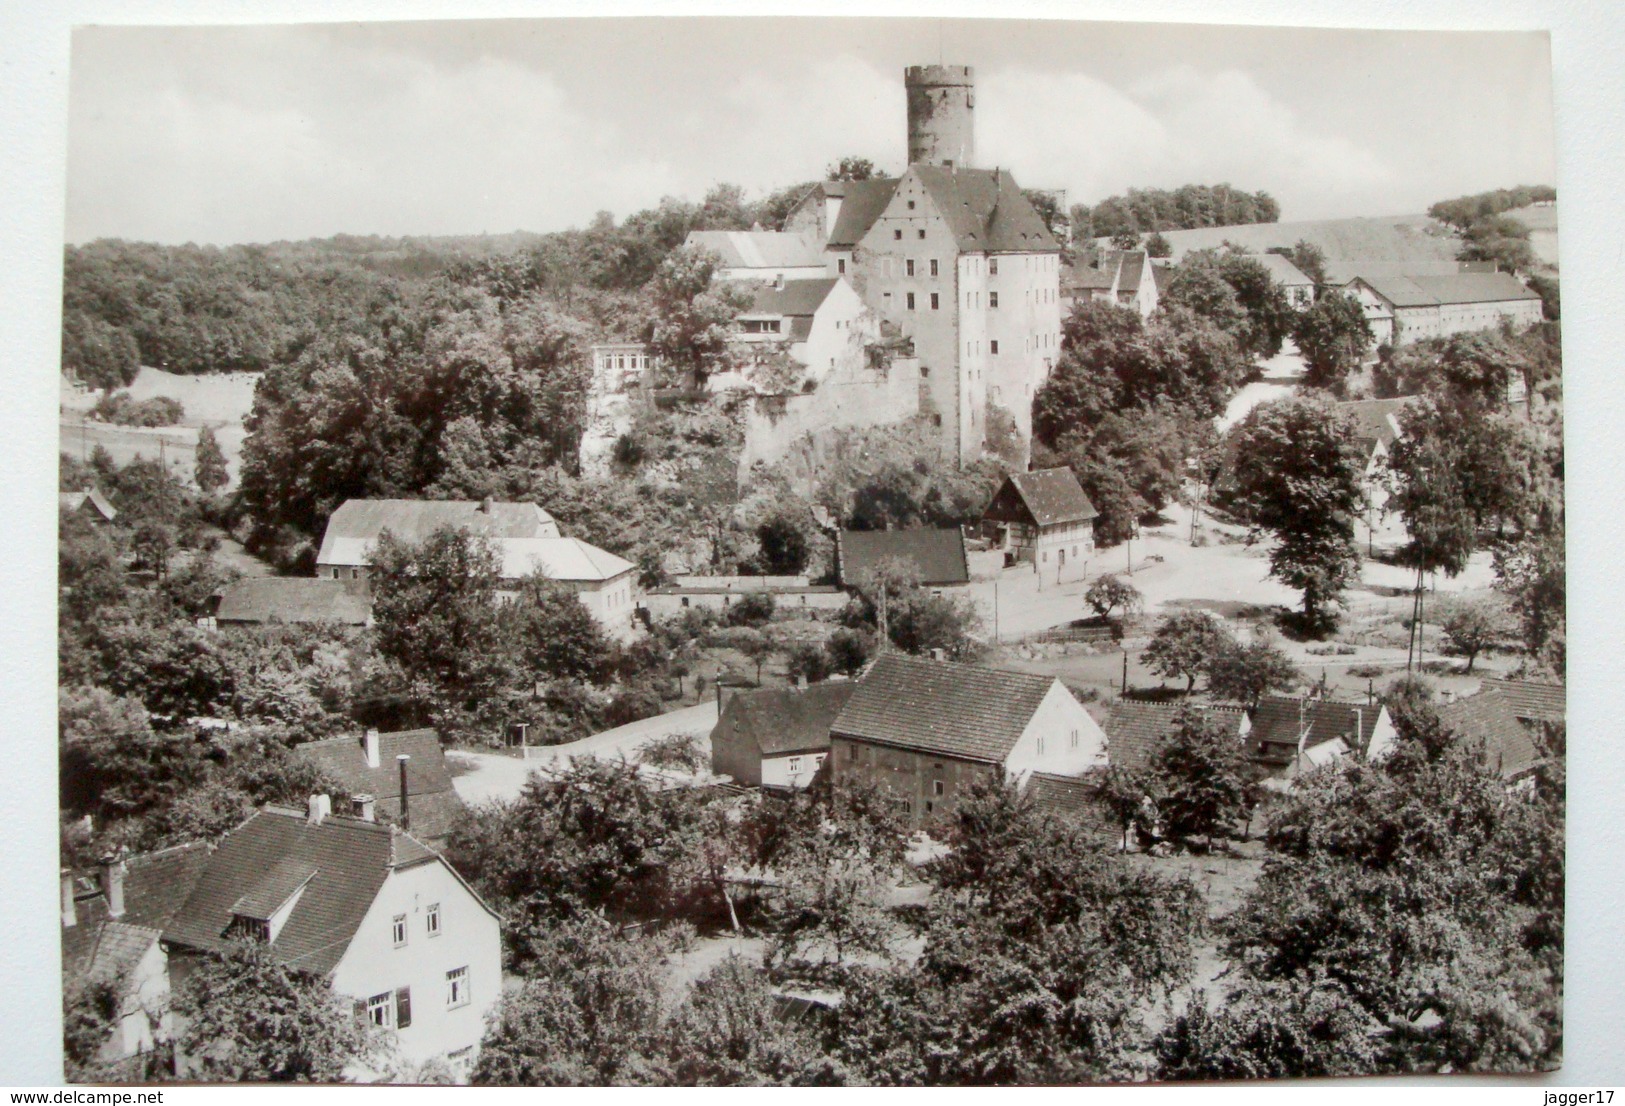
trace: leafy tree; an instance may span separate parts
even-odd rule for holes
[[[211,1082],[342,1082],[352,1064],[366,1062],[380,1048],[346,1001],[333,993],[329,984],[284,966],[271,946],[256,942],[239,942],[200,963],[175,992],[174,1007],[185,1021],[176,1045],[187,1075]]]
[[[64,311],[62,327],[61,362],[64,370],[73,374],[87,387],[107,390],[132,384],[139,371],[139,352],[136,342],[128,331],[94,315],[75,310]]]
[[[1323,399],[1299,398],[1259,405],[1232,431],[1235,454],[1233,505],[1253,529],[1253,536],[1268,530],[1276,540],[1270,556],[1271,575],[1303,593],[1303,617],[1306,629],[1321,628],[1330,617],[1327,607],[1340,601],[1341,593],[1358,572],[1358,557],[1353,538],[1353,522],[1363,506],[1363,468],[1349,427]]]
[[[1121,834],[1121,848],[1126,851],[1130,831],[1138,821],[1150,814],[1155,817],[1155,799],[1159,791],[1159,782],[1155,776],[1120,764],[1088,769],[1085,775],[1098,799],[1110,813]]]
[[[1264,695],[1274,692],[1287,692],[1300,685],[1303,678],[1300,671],[1283,650],[1261,631],[1256,631],[1252,640],[1244,644],[1227,635],[1221,639],[1204,669],[1210,695],[1217,699],[1239,702],[1253,709]]]
[[[1130,230],[1123,230],[1111,235],[1111,245],[1114,250],[1127,251],[1138,250],[1141,246],[1141,236],[1139,232]]]
[[[782,514],[776,514],[762,522],[756,529],[765,573],[769,575],[800,575],[806,569],[811,551],[803,528],[794,520]]]
[[[1154,232],[1146,238],[1145,247],[1148,257],[1154,259],[1166,259],[1172,257],[1173,251],[1172,246],[1161,232]]]
[[[1156,766],[1163,788],[1158,810],[1165,816],[1171,834],[1204,834],[1211,848],[1213,835],[1245,816],[1248,805],[1248,767],[1242,741],[1227,731],[1221,722],[1189,706],[1182,711],[1172,737],[1162,749]]]
[[[856,675],[868,661],[874,651],[874,643],[870,637],[858,629],[842,627],[834,631],[826,642],[826,648],[835,671],[848,675]]]
[[[821,468],[814,499],[850,529],[869,530],[952,526],[977,520],[1005,473],[987,459],[962,469],[943,456],[936,431],[919,418],[906,424],[839,431],[831,445],[832,461]]]
[[[1513,217],[1500,215],[1487,215],[1476,219],[1463,233],[1463,244],[1457,255],[1459,261],[1492,261],[1499,270],[1515,274],[1527,272],[1536,266],[1537,261],[1530,240],[1530,231],[1525,224]]]
[[[664,1029],[672,1082],[685,1086],[753,1086],[802,1085],[825,1082],[821,1043],[810,1026],[781,1016],[764,970],[733,953],[695,983]]]
[[[766,902],[766,923],[772,934],[767,963],[788,973],[817,975],[830,966],[840,966],[857,954],[892,957],[898,929],[886,906],[887,892],[897,870],[895,857],[870,851],[865,834],[847,831],[838,823],[831,826],[811,826],[787,837],[771,862],[780,887]]]
[[[830,649],[810,642],[798,642],[791,646],[786,653],[787,677],[813,683],[825,681],[835,671]]]
[[[1167,309],[1182,308],[1210,321],[1224,332],[1240,334],[1247,326],[1247,311],[1225,274],[1217,253],[1211,250],[1189,253],[1174,270],[1160,302]]]
[[[939,650],[952,660],[972,660],[981,652],[982,619],[974,603],[968,597],[934,593],[925,588],[916,588],[901,595],[892,606],[889,618],[891,643],[913,655],[930,655]]]
[[[1160,675],[1166,677],[1186,677],[1188,695],[1192,691],[1197,676],[1205,671],[1230,635],[1215,618],[1203,611],[1185,611],[1169,616],[1162,621],[1142,656],[1142,662]]]
[[[1124,621],[1133,620],[1144,608],[1143,596],[1140,591],[1113,574],[1106,574],[1093,581],[1083,596],[1085,601],[1102,619],[1108,617],[1113,609],[1122,608]]]
[[[865,181],[882,175],[871,159],[854,156],[847,156],[826,168],[826,179],[834,181]]]
[[[533,937],[528,973],[517,989],[505,991],[490,1020],[471,1079],[475,1085],[540,1086],[623,1086],[659,1084],[666,1081],[661,1038],[660,947],[650,939],[619,937],[599,919],[588,917],[553,925]]]
[[[751,305],[745,291],[718,280],[719,257],[702,248],[684,247],[672,252],[661,265],[649,287],[655,321],[650,336],[650,350],[673,373],[687,378],[695,386],[701,386],[710,374],[729,366],[736,317]]]
[[[1441,622],[1446,642],[1451,652],[1467,658],[1466,673],[1471,674],[1478,655],[1498,643],[1508,630],[1505,606],[1495,597],[1481,596],[1476,598],[1458,600],[1450,604],[1442,614]]]
[[[189,734],[156,731],[146,710],[137,699],[118,696],[101,687],[70,687],[59,690],[59,737],[61,801],[63,811],[114,819],[137,816],[171,801],[201,780],[205,770],[195,742]]]
[[[741,597],[739,602],[730,606],[725,615],[725,622],[730,626],[748,626],[759,629],[772,621],[776,608],[776,601],[770,592],[751,592]]]
[[[1378,1027],[1352,1001],[1337,981],[1305,979],[1248,983],[1227,998],[1217,1010],[1209,1010],[1205,994],[1198,993],[1156,1040],[1157,1078],[1168,1080],[1224,1080],[1357,1075],[1381,1069]]]
[[[508,631],[512,633],[525,667],[532,673],[554,679],[601,680],[610,661],[612,646],[602,627],[582,601],[565,586],[538,572],[520,580],[512,601],[502,606],[500,613],[510,620]]]
[[[210,495],[224,487],[230,481],[225,457],[212,428],[205,426],[200,429],[196,453],[195,480],[205,495]]]
[[[1495,556],[1496,587],[1507,595],[1511,609],[1518,621],[1525,649],[1531,657],[1547,660],[1560,674],[1564,668],[1566,637],[1566,558],[1563,530],[1530,535],[1514,545],[1497,550]]]
[[[1343,394],[1348,374],[1358,367],[1371,348],[1373,339],[1370,326],[1357,300],[1343,292],[1332,290],[1321,294],[1312,306],[1299,313],[1293,332],[1293,338],[1307,365],[1304,381],[1306,385],[1327,389],[1335,394]]]

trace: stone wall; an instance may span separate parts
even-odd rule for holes
[[[920,413],[920,368],[916,358],[895,358],[883,369],[870,368],[867,363],[849,362],[828,373],[812,393],[782,396],[757,396],[745,401],[745,443],[740,458],[741,479],[757,461],[772,465],[793,455],[815,464],[820,455],[821,441],[837,430],[887,425],[907,420]]]

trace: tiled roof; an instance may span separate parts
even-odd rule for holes
[[[81,491],[67,492],[59,492],[59,508],[71,511],[78,511],[88,503],[105,521],[112,521],[118,513],[99,491],[93,488],[87,488]]]
[[[1356,276],[1395,307],[1413,307],[1539,299],[1538,295],[1509,274],[1468,272],[1445,275],[1409,275],[1387,274],[1371,277],[1361,273]]]
[[[1003,170],[955,169],[929,165],[915,165],[909,170],[917,175],[950,227],[962,252],[1056,252],[1060,247],[1009,172]]]
[[[117,921],[128,927],[163,929],[190,893],[210,854],[209,844],[196,842],[128,858],[125,862],[124,889],[125,912]],[[86,891],[75,896],[76,925],[62,929],[62,963],[65,974],[89,970],[103,928],[109,923],[106,901],[99,892]],[[82,874],[80,885],[87,886],[94,877]]]
[[[811,237],[799,234],[769,231],[696,231],[689,233],[684,245],[706,249],[716,254],[725,268],[777,268],[822,267],[824,263],[822,244]]]
[[[1361,258],[1342,258],[1329,256],[1324,263],[1327,283],[1334,286],[1346,285],[1357,277],[1377,278],[1401,276],[1436,275],[1450,275],[1463,272],[1495,272],[1496,268],[1494,262],[1462,262],[1445,259],[1416,258],[1406,261],[1373,261]]]
[[[1160,750],[1175,733],[1181,708],[1178,704],[1120,700],[1112,705],[1103,728],[1108,740],[1108,763],[1139,771],[1154,771]],[[1238,708],[1204,706],[1195,708],[1208,719],[1216,719],[1239,738],[1243,712]]]
[[[418,543],[435,531],[450,525],[493,538],[559,537],[558,525],[549,514],[534,503],[492,502],[488,511],[476,501],[378,499],[345,501],[329,519],[317,560],[319,565],[369,565],[368,549],[386,529],[402,541]]]
[[[215,616],[218,622],[264,623],[330,623],[353,626],[366,625],[370,610],[369,593],[366,580],[344,580],[303,577],[259,577],[237,580],[224,588]]]
[[[899,747],[1001,764],[1025,730],[1042,701],[1056,683],[1055,678],[920,658],[888,651],[873,662],[831,728],[833,734]]]
[[[161,931],[154,927],[134,925],[120,921],[110,921],[101,927],[86,969],[86,975],[93,978],[116,978],[134,967],[161,936]]]
[[[237,905],[255,897],[271,872],[308,869],[312,874],[272,946],[290,967],[323,975],[340,962],[390,870],[438,855],[395,827],[331,815],[319,825],[311,825],[302,812],[267,807],[220,841],[191,894],[165,929],[164,938],[171,943],[207,951],[221,949]]]
[[[1120,251],[1118,255],[1120,265],[1118,287],[1118,292],[1137,293],[1140,287],[1143,272],[1147,267],[1147,257],[1143,250]]]
[[[1515,717],[1533,721],[1563,723],[1566,719],[1566,689],[1564,685],[1521,680],[1486,678],[1482,682],[1483,689],[1494,689],[1506,696]]]
[[[1537,764],[1542,757],[1527,728],[1517,719],[1511,698],[1495,688],[1486,687],[1477,694],[1442,706],[1437,710],[1441,723],[1459,739],[1472,745],[1480,751],[1485,766],[1507,778],[1516,777]]]
[[[1118,264],[1114,261],[1108,261],[1102,268],[1078,267],[1065,270],[1060,283],[1064,290],[1110,290],[1116,279]]]
[[[1379,704],[1348,703],[1325,700],[1309,701],[1277,696],[1266,696],[1260,702],[1252,717],[1252,726],[1248,740],[1249,748],[1256,758],[1267,763],[1287,764],[1296,754],[1300,733],[1300,715],[1308,730],[1305,749],[1343,737],[1351,749],[1367,750],[1383,707]],[[1266,744],[1277,746],[1291,745],[1290,753],[1265,748]],[[1358,723],[1358,740],[1352,740]]]
[[[1255,260],[1265,268],[1276,283],[1286,286],[1301,285],[1312,285],[1313,281],[1288,258],[1278,254],[1264,253],[1249,256],[1249,260]]]
[[[379,813],[394,819],[399,815],[399,768],[395,758],[402,753],[408,755],[408,781],[412,832],[431,838],[442,838],[463,806],[453,787],[452,777],[436,731],[429,729],[379,734],[379,767],[375,769],[367,766],[363,743],[360,737],[348,736],[310,742],[295,747],[295,753],[314,763],[349,795],[372,794],[377,801]]]
[[[1098,514],[1070,468],[1059,467],[1009,475],[991,501],[984,517],[998,521],[1028,521],[1042,527],[1091,520]]]
[[[956,528],[879,531],[840,531],[837,535],[837,556],[840,579],[849,586],[864,572],[884,558],[899,558],[913,561],[918,566],[921,584],[929,586],[948,586],[969,583],[969,573],[963,533]]]
[[[1359,439],[1390,444],[1398,437],[1397,415],[1414,397],[1346,401],[1334,403],[1334,411],[1348,417],[1354,425],[1356,435]]]
[[[740,692],[730,698],[712,735],[713,745],[719,738],[748,741],[764,756],[773,756],[829,747],[830,726],[851,697],[857,685],[852,680],[818,682],[804,689],[787,688]]]
[[[576,538],[550,537],[504,538],[497,543],[502,564],[501,574],[504,579],[519,579],[537,571],[552,579],[568,582],[604,582],[635,570],[636,566],[623,558]]]
[[[1085,778],[1034,771],[1026,780],[1025,788],[1038,812],[1059,818],[1078,822],[1089,828],[1108,832],[1115,837],[1118,829],[1112,822],[1111,813],[1100,799],[1091,783]]]
[[[753,303],[746,315],[797,316],[813,316],[840,280],[839,277],[792,279],[784,281],[782,285],[765,284],[754,287],[748,284],[743,286],[751,289]]]
[[[826,184],[826,195],[842,195],[842,200],[827,245],[833,248],[849,248],[857,245],[891,201],[900,180],[893,178],[876,178],[864,181],[844,182],[844,192],[838,193],[829,191],[830,185]]]

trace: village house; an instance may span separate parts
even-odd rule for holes
[[[812,585],[808,576],[721,576],[677,575],[672,584],[648,589],[638,603],[652,619],[660,619],[678,616],[686,609],[701,609],[717,612],[725,611],[748,595],[767,595],[773,598],[777,613],[790,615],[837,611],[845,607],[849,597],[840,588],[829,585]]]
[[[703,249],[715,255],[719,262],[715,278],[726,281],[758,281],[770,283],[825,277],[827,271],[822,240],[815,235],[765,231],[758,226],[750,231],[691,231],[683,243],[685,247]]]
[[[1011,425],[1024,451],[1031,437],[1031,398],[1047,378],[1060,348],[1059,246],[1008,170],[974,168],[974,76],[969,66],[910,66],[905,72],[910,163],[901,177],[815,186],[785,221],[786,233],[822,235],[830,275],[849,277],[869,308],[911,340],[919,361],[924,411],[940,427],[945,452],[962,463],[983,454],[990,431],[1003,434]]]
[[[836,550],[838,577],[843,587],[853,588],[882,561],[892,560],[910,563],[917,569],[919,585],[934,589],[958,587],[969,583],[970,577],[964,536],[959,527],[877,531],[836,531]]]
[[[1540,742],[1538,732],[1525,725],[1516,715],[1517,707],[1512,697],[1487,680],[1478,693],[1439,705],[1438,712],[1439,722],[1460,741],[1477,751],[1485,767],[1499,775],[1511,785],[1524,780],[1551,755],[1551,749]]]
[[[433,728],[383,733],[369,727],[359,737],[343,736],[303,743],[294,748],[294,754],[326,774],[349,801],[348,815],[366,820],[393,823],[434,845],[443,840],[465,806],[454,788],[439,736]]]
[[[118,513],[108,500],[96,489],[88,487],[79,491],[67,492],[59,492],[59,510],[87,519],[96,525],[104,525],[112,522]]]
[[[371,622],[370,593],[366,579],[290,577],[253,577],[238,580],[226,585],[214,600],[211,613],[201,621],[217,628],[274,625],[324,625],[344,627],[364,627]]]
[[[1098,266],[1076,268],[1064,273],[1061,279],[1061,297],[1063,309],[1068,312],[1080,303],[1103,302],[1135,310],[1144,319],[1149,318],[1159,305],[1161,295],[1170,276],[1168,267],[1151,259],[1145,250],[1113,250],[1104,253]]]
[[[192,889],[163,930],[172,985],[179,988],[204,954],[222,951],[231,940],[265,942],[288,968],[329,981],[334,991],[352,1001],[357,1015],[388,1032],[396,1059],[417,1064],[441,1056],[460,1074],[465,1074],[482,1037],[485,1015],[501,993],[501,937],[498,917],[439,854],[397,826],[331,814],[328,796],[316,795],[306,811],[267,806],[221,840],[209,856]],[[184,1078],[186,1057],[176,1058]]]
[[[1083,579],[1094,545],[1093,521],[1098,515],[1069,467],[1060,467],[1008,475],[981,516],[982,534],[993,548],[1005,552],[1005,564],[1032,563],[1035,571],[1048,577],[1051,571],[1058,582]]]
[[[547,537],[521,538],[503,538],[498,542],[501,559],[502,594],[510,594],[509,585],[537,572],[575,594],[607,633],[623,640],[637,630],[636,610],[639,595],[636,564],[576,538]]]
[[[1539,681],[1489,677],[1481,681],[1481,690],[1495,690],[1507,699],[1511,713],[1531,734],[1538,742],[1548,745],[1554,740],[1561,741],[1566,725],[1566,687],[1561,684]]]
[[[1288,789],[1293,778],[1308,771],[1344,761],[1350,757],[1377,760],[1391,752],[1397,735],[1386,705],[1376,704],[1265,696],[1253,712],[1247,740],[1249,754],[1266,787],[1276,790]]]
[[[1504,273],[1462,272],[1446,275],[1374,276],[1356,275],[1344,289],[1361,304],[1377,345],[1401,346],[1418,340],[1498,327],[1504,318],[1520,328],[1543,320],[1542,298],[1512,275]]]
[[[862,779],[888,792],[912,827],[937,825],[951,818],[964,791],[980,779],[1007,779],[1020,785],[1033,771],[1074,776],[1106,762],[1106,736],[1078,700],[1058,679],[886,652],[872,663],[831,726],[829,763],[835,788]]]
[[[1289,305],[1298,309],[1308,308],[1315,301],[1315,282],[1287,257],[1272,253],[1248,255],[1261,264],[1269,273],[1272,280],[1283,292]]]
[[[744,388],[767,394],[808,391],[837,369],[851,370],[864,366],[867,347],[879,338],[879,324],[850,284],[843,279],[820,276],[815,278],[786,280],[751,286],[752,304],[737,317],[739,333],[734,343],[741,368],[735,373],[715,374],[710,383],[711,389]],[[759,369],[783,357],[797,366],[792,380],[771,381]]]
[[[829,751],[831,726],[858,686],[851,680],[831,680],[809,686],[742,691],[729,696],[710,737],[712,771],[730,777],[741,785],[781,791],[805,788],[821,768]]]
[[[559,538],[561,533],[553,517],[533,503],[496,502],[488,498],[480,501],[381,499],[354,499],[345,501],[329,518],[317,557],[316,576],[334,579],[361,579],[367,576],[374,549],[385,530],[402,542],[419,543],[441,528],[452,527],[498,541],[516,538]]]
[[[61,962],[65,989],[112,981],[116,986],[113,1032],[99,1057],[131,1079],[143,1079],[142,1059],[173,1035],[168,957],[159,938],[191,891],[210,853],[206,843],[192,843],[137,856],[108,855],[92,873],[82,875],[64,867],[61,873]]]
[[[1367,507],[1363,521],[1368,541],[1373,539],[1387,513],[1387,506],[1390,495],[1387,480],[1387,465],[1392,447],[1402,434],[1399,414],[1414,397],[1346,401],[1334,403],[1334,411],[1346,418],[1352,425],[1363,463],[1362,481]]]
[[[1177,733],[1182,706],[1177,704],[1122,699],[1112,705],[1103,728],[1106,736],[1108,759],[1112,765],[1142,773],[1153,774],[1158,771],[1162,751]],[[1251,730],[1251,723],[1242,707],[1214,705],[1193,707],[1204,720],[1218,723],[1241,747]]]

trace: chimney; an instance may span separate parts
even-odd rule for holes
[[[799,673],[795,676],[794,685],[797,690],[805,690],[808,685],[807,676],[803,673]]]
[[[410,829],[408,774],[408,763],[411,757],[407,754],[399,754],[396,758],[399,769],[400,787],[400,825],[402,829]]]
[[[373,769],[380,767],[379,732],[376,728],[369,728],[364,731],[363,744],[367,767]]]
[[[493,513],[494,503],[493,497],[485,495],[480,504],[479,510],[483,513],[489,516]]]
[[[940,648],[932,648],[930,651],[931,658],[938,661],[946,661],[946,653],[944,649]]]
[[[122,917],[125,911],[124,894],[124,881],[125,869],[122,850],[105,855],[101,860],[100,865],[101,887],[106,900],[109,919]]]
[[[785,288],[785,278],[783,272],[776,274],[774,282],[774,288],[781,291]]]
[[[71,869],[63,867],[60,874],[61,912],[61,923],[64,928],[70,928],[75,926],[77,922],[76,913],[74,876]]]
[[[354,816],[366,822],[376,822],[375,804],[376,800],[374,795],[363,793],[352,795],[353,810]]]
[[[331,813],[331,798],[326,794],[314,794],[308,797],[307,806],[307,823],[312,826],[320,826]]]

